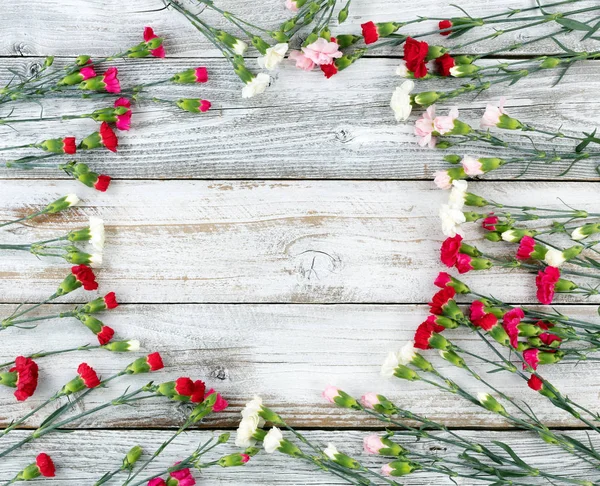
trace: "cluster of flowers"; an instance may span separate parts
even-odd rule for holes
[[[106,61],[121,58],[137,58],[150,56],[165,58],[165,50],[162,44],[163,39],[157,36],[151,27],[145,27],[143,42],[121,53],[95,61],[85,55],[79,56],[74,63],[65,68],[66,73],[43,71],[38,77],[28,78],[21,83],[14,86],[10,83],[0,91],[0,104],[19,101],[25,101],[59,93],[63,97],[71,95],[78,96],[77,91],[81,89],[85,93],[83,97],[96,99],[119,96],[111,106],[97,109],[90,113],[52,117],[41,117],[27,119],[11,118],[0,119],[0,125],[10,125],[18,123],[54,120],[91,119],[100,123],[100,128],[77,143],[74,136],[45,140],[41,142],[0,148],[1,151],[31,148],[36,148],[47,153],[39,156],[27,156],[6,162],[6,167],[25,169],[48,168],[47,159],[62,155],[73,155],[80,151],[85,151],[103,147],[112,152],[117,152],[118,139],[112,127],[122,131],[127,131],[131,128],[132,102],[145,101],[170,104],[190,113],[204,113],[212,107],[208,100],[197,98],[184,98],[176,100],[166,100],[156,97],[143,97],[144,91],[150,87],[167,83],[184,84],[207,83],[209,74],[205,67],[198,67],[179,72],[164,80],[137,85],[129,89],[122,89],[117,67],[110,67],[101,75],[96,74],[96,65]],[[91,171],[87,164],[75,161],[62,164],[57,167],[85,185],[103,192],[107,190],[112,179],[108,176]],[[53,61],[48,61],[46,68],[51,65]]]

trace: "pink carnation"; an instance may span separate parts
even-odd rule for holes
[[[364,438],[363,443],[364,451],[368,454],[378,454],[380,450],[386,446],[383,444],[380,437],[376,434],[372,434]]]
[[[414,133],[419,137],[418,144],[422,147],[428,146],[430,148],[435,148],[437,140],[433,135],[435,128],[434,124],[435,112],[435,106],[429,106],[421,118],[416,121],[415,126]]]
[[[505,98],[501,98],[499,106],[488,104],[485,112],[480,123],[481,128],[493,128],[497,126],[500,121],[500,117],[506,113],[504,109],[504,105],[506,100]]]
[[[335,59],[342,57],[342,54],[337,43],[328,41],[320,36],[316,41],[302,48],[303,54],[318,65],[328,65],[333,63]]]
[[[441,189],[450,189],[452,186],[452,180],[447,171],[438,171],[433,175],[435,176],[434,181],[437,187]]]
[[[314,68],[315,64],[309,57],[305,56],[303,52],[294,50],[289,53],[289,59],[295,61],[295,65],[296,67],[305,71],[310,71]]]
[[[482,170],[482,166],[481,162],[473,157],[469,156],[465,156],[462,161],[462,165],[464,170],[467,175],[472,176],[476,176],[484,174],[484,171]]]

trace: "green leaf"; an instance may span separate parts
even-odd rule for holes
[[[585,40],[589,38],[597,32],[600,28],[600,21],[599,21],[592,27],[591,28],[589,32],[581,39],[584,40]]]
[[[492,443],[493,443],[507,452],[515,462],[520,467],[523,469],[531,469],[531,467],[522,460],[511,448],[511,447],[504,443],[500,441],[492,441]]]
[[[592,27],[584,23],[577,21],[573,19],[565,18],[560,18],[555,21],[565,27],[571,30],[582,31],[589,32],[592,28]]]
[[[554,37],[551,37],[552,40],[562,49],[566,52],[570,54],[576,55],[577,53],[574,51],[570,49],[565,46],[559,41]]]

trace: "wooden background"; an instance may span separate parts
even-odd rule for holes
[[[121,337],[141,339],[144,351],[160,350],[168,366],[157,379],[170,379],[183,374],[204,379],[230,399],[231,409],[208,420],[202,429],[181,437],[155,465],[163,469],[216,430],[236,428],[240,407],[255,394],[318,442],[332,442],[370,464],[382,463],[360,453],[362,436],[382,424],[325,404],[319,393],[331,383],[357,395],[377,390],[404,406],[477,436],[505,440],[534,463],[541,461],[550,472],[584,474],[579,464],[551,449],[538,452],[539,440],[474,407],[423,386],[379,378],[379,367],[388,352],[403,345],[426,315],[426,303],[434,291],[432,281],[439,270],[438,250],[442,237],[436,212],[446,196],[431,183],[432,173],[444,165],[439,152],[418,148],[410,124],[396,124],[388,104],[393,90],[402,80],[393,74],[402,52],[394,49],[366,59],[330,80],[283,63],[265,94],[250,100],[241,99],[241,84],[225,60],[177,13],[160,10],[160,0],[37,0],[33,2],[5,2],[0,17],[0,82],[10,79],[9,68],[28,73],[51,54],[59,67],[83,52],[100,58],[139,42],[144,25],[151,25],[164,39],[168,58],[117,61],[123,86],[162,79],[179,70],[200,65],[209,67],[210,82],[200,87],[156,88],[159,97],[200,96],[213,101],[212,111],[199,117],[153,104],[136,107],[131,131],[121,135],[118,155],[96,152],[79,159],[116,179],[107,194],[96,193],[52,170],[21,171],[0,169],[0,221],[20,217],[69,192],[77,192],[84,202],[73,211],[1,230],[1,243],[42,240],[83,225],[89,216],[102,216],[108,228],[105,263],[99,273],[101,292],[115,290],[122,306],[102,317]],[[55,457],[59,472],[49,484],[90,485],[106,471],[118,466],[125,451],[137,442],[152,450],[185,418],[185,407],[158,401],[88,417],[71,435],[52,434],[0,461],[0,480],[8,480],[42,449]],[[573,67],[554,90],[548,76],[528,78],[513,86],[458,100],[465,120],[475,123],[487,103],[507,94],[510,114],[544,128],[588,129],[600,123],[598,62],[583,62]],[[517,203],[561,207],[560,198],[579,209],[598,210],[598,178],[594,162],[581,162],[565,178],[554,178],[565,166],[538,166],[516,181],[517,169],[498,171],[472,188],[484,197]],[[0,315],[7,316],[18,302],[37,302],[51,294],[69,269],[65,262],[6,252],[0,258]],[[102,352],[81,352],[40,359],[41,384],[36,396],[18,405],[9,390],[0,390],[0,424],[7,425],[59,389],[84,359],[106,377],[123,368],[133,357]],[[338,484],[337,479],[276,456],[260,455],[244,468],[208,471],[201,484],[256,485]],[[2,333],[1,362],[22,354],[90,343],[92,335],[75,321],[45,322],[33,331],[11,329]],[[407,20],[419,15],[447,16],[455,12],[444,0],[409,2],[355,0],[345,30],[356,32],[363,21]],[[593,410],[599,402],[600,366],[590,363],[553,366],[545,375],[567,394]],[[95,130],[95,123],[87,120],[0,126],[1,147],[68,135],[82,137]],[[496,269],[464,278],[474,289],[489,290],[511,303],[535,302],[533,276]],[[579,429],[580,423],[536,396],[514,377],[493,375],[492,380],[509,395],[529,400],[549,426]],[[275,27],[286,15],[282,0],[224,0],[221,5],[250,21]],[[463,0],[459,4],[475,16],[534,5],[533,0]],[[103,102],[47,99],[42,102],[45,116],[87,113]],[[92,392],[83,409],[117,396],[126,386],[145,383],[145,376]],[[584,303],[561,297],[560,310],[595,320],[598,299]],[[556,44],[547,41],[510,53],[511,59],[559,51]],[[528,33],[507,34],[497,40],[505,45],[557,28],[546,25]],[[442,478],[420,473],[406,480],[406,485],[446,484]],[[18,105],[14,117],[39,116],[39,104]],[[474,351],[481,346],[475,338],[455,331],[455,341]],[[77,291],[52,309],[65,309],[90,297]],[[479,387],[437,360],[440,367],[476,392]],[[474,228],[466,233],[480,247],[492,248]],[[430,30],[436,24],[427,21],[410,32]],[[25,426],[38,426],[44,415],[35,415]],[[18,430],[3,440],[8,444],[25,433]],[[575,35],[564,43],[582,49]],[[4,151],[3,161],[22,154]],[[500,243],[494,250],[513,251]]]

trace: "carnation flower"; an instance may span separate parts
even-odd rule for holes
[[[519,308],[514,308],[507,312],[503,317],[503,326],[509,337],[512,348],[517,348],[518,344],[518,340],[519,332],[518,326],[523,318],[525,317],[523,310]]]
[[[381,438],[376,434],[371,434],[363,439],[363,447],[364,451],[368,454],[379,454],[379,452],[382,448],[386,447],[381,440]]]
[[[226,409],[228,406],[228,402],[222,397],[220,393],[215,392],[215,390],[211,388],[207,391],[205,396],[207,397],[211,395],[216,393],[216,399],[215,403],[212,408],[213,412],[217,413],[222,411]]]
[[[196,482],[189,468],[186,468],[170,472],[170,477],[167,482],[168,486],[195,486]],[[178,463],[174,464],[177,465]]]
[[[481,175],[485,173],[482,169],[482,163],[477,159],[473,157],[469,156],[465,156],[462,161],[462,165],[464,170],[467,175],[472,176],[476,176]]]
[[[528,380],[527,384],[531,389],[535,391],[539,391],[542,390],[543,386],[543,381],[536,375],[532,374]]]
[[[408,36],[404,44],[404,60],[406,63],[408,70],[414,74],[415,78],[424,78],[427,74],[426,59],[429,51],[429,47],[427,43],[423,41],[418,41]]]
[[[428,318],[427,320],[420,324],[415,333],[414,340],[414,347],[423,350],[431,349],[430,341],[434,333],[441,333],[445,328],[436,324],[433,320]],[[442,307],[448,301],[441,297],[436,297],[440,292],[444,292],[444,295],[453,295],[452,292],[446,292],[446,289],[454,290],[450,287],[448,287],[437,293],[430,305],[432,307],[432,313],[437,313],[433,311],[439,309],[440,315],[442,312]],[[434,309],[434,305],[439,307]]]
[[[380,374],[385,377],[393,377],[395,370],[400,364],[400,357],[398,353],[390,352],[387,356],[381,367]]]
[[[335,397],[336,399],[339,395],[339,389],[336,387],[330,385],[325,388],[325,389],[322,394],[323,398],[325,398],[328,402],[333,403],[335,403]]]
[[[46,477],[55,477],[55,466],[49,455],[45,453],[39,453],[36,458],[35,463],[31,464],[17,474],[15,478],[12,482],[33,480],[41,476]]]
[[[157,371],[165,367],[161,356],[157,351],[146,356],[137,359],[127,367],[127,373],[133,374],[146,373],[152,371]]]
[[[377,42],[379,39],[379,35],[378,31],[377,26],[374,22],[370,21],[365,23],[361,24],[361,29],[365,44],[371,44]]]
[[[555,287],[560,278],[560,272],[558,268],[549,266],[542,271],[540,271],[536,277],[537,297],[540,302],[545,305],[550,305],[554,297]]]
[[[409,72],[405,61],[401,60],[399,65],[396,69],[395,74],[397,75],[405,78],[409,76]]]
[[[250,98],[255,96],[264,92],[268,86],[270,82],[270,76],[264,73],[260,73],[251,78],[246,84],[242,91],[242,98]]]
[[[422,147],[428,146],[430,148],[435,148],[437,140],[438,139],[432,135],[436,130],[434,125],[435,111],[435,106],[433,105],[428,108],[421,118],[416,121],[414,131],[415,135],[419,137],[418,144]]]
[[[270,71],[274,70],[284,59],[288,49],[289,45],[286,43],[278,43],[271,47],[267,48],[265,55],[261,57],[259,57],[257,61],[260,67],[266,69]]]
[[[116,115],[116,126],[118,130],[124,131],[128,131],[131,126],[131,118],[132,114],[131,109],[131,105],[130,101],[126,98],[123,97],[116,100],[114,104],[114,108],[122,108],[127,110],[123,113]]]
[[[437,67],[439,72],[442,76],[447,77],[451,75],[451,69],[455,66],[455,62],[454,58],[452,58],[450,54],[446,53],[441,56],[434,61]]]
[[[434,182],[436,186],[440,189],[451,189],[453,180],[447,171],[436,171],[434,174]]]
[[[38,381],[38,365],[31,359],[19,355],[15,360],[13,367],[9,369],[9,372],[0,374],[0,384],[16,389],[14,395],[18,401],[24,401],[33,395],[37,387]]]
[[[105,192],[108,188],[110,184],[111,178],[110,176],[104,175],[98,175],[96,180],[97,181],[93,182],[93,187],[97,190],[101,192]]]
[[[154,39],[159,38],[155,34],[152,28],[148,26],[144,28],[143,37],[145,42],[147,43]],[[149,51],[152,56],[160,58],[165,58],[165,50],[162,44],[158,47]]]
[[[439,215],[442,225],[442,232],[445,236],[454,237],[461,231],[460,225],[466,222],[466,217],[461,210],[452,208],[447,204],[443,204],[440,208]]]
[[[480,128],[494,128],[500,123],[500,119],[502,115],[506,114],[505,109],[504,111],[505,98],[501,98],[499,106],[488,104],[485,111],[480,124]]]
[[[410,94],[414,88],[414,82],[410,80],[407,80],[400,86],[395,89],[391,99],[390,105],[395,115],[396,121],[404,121],[408,119],[412,110],[412,106]]]
[[[464,180],[454,180],[452,183],[452,188],[448,200],[448,204],[451,209],[462,210],[464,206],[467,193],[468,183]]]
[[[540,351],[537,349],[528,349],[523,352],[523,358],[526,363],[533,369],[536,370],[538,367],[539,361],[539,355]]]
[[[548,248],[544,259],[545,263],[549,266],[559,268],[566,260],[562,251],[552,248]]]
[[[255,435],[259,429],[265,423],[263,419],[257,415],[249,415],[241,420],[241,421],[236,432],[235,444],[236,446],[245,448],[254,446],[257,441]]]
[[[293,50],[295,51],[291,51],[288,57],[290,60],[295,61],[295,65],[296,67],[305,71],[310,71],[314,69],[315,63],[311,59],[304,55],[302,51]]]
[[[293,12],[297,12],[299,8],[298,8],[296,0],[285,0],[285,7],[289,10]]]
[[[302,47],[302,53],[317,65],[325,65],[332,64],[335,59],[342,57],[343,53],[339,49],[339,45],[335,42],[328,41],[320,36],[318,39],[305,47]]]
[[[372,392],[369,392],[362,396],[361,399],[362,404],[367,408],[372,409],[377,405],[381,403],[377,394]]]
[[[438,25],[440,30],[450,29],[453,25],[453,23],[449,20],[441,20],[443,21],[439,21]],[[440,32],[440,35],[445,36],[449,36],[452,32],[451,30],[447,30],[444,32]]]
[[[90,291],[95,290],[98,288],[95,275],[92,269],[85,265],[79,265],[71,267],[71,273],[79,285],[77,286],[83,286],[84,290]]]
[[[95,249],[99,251],[103,251],[105,240],[105,232],[103,220],[97,217],[92,216],[89,220],[90,242]]]
[[[455,235],[455,236],[447,238],[442,244],[440,252],[441,254],[441,262],[445,264],[447,267],[451,267],[455,266],[463,239],[460,235]]]
[[[283,436],[280,429],[274,426],[270,430],[265,437],[263,442],[263,446],[266,453],[270,454],[276,451],[280,447],[283,440]]]
[[[97,374],[93,368],[86,363],[81,363],[77,369],[77,372],[83,383],[88,389],[94,388],[100,385],[100,381]]]
[[[498,224],[499,220],[499,218],[492,213],[482,221],[482,228],[488,231],[496,231],[496,224]]]
[[[455,121],[459,116],[459,111],[457,107],[452,107],[447,116],[437,116],[434,120],[434,125],[435,131],[441,135],[445,135],[453,130],[455,125]]]
[[[460,274],[468,273],[470,271],[474,269],[472,263],[472,259],[469,255],[460,253],[457,256],[457,260],[455,266]]]

